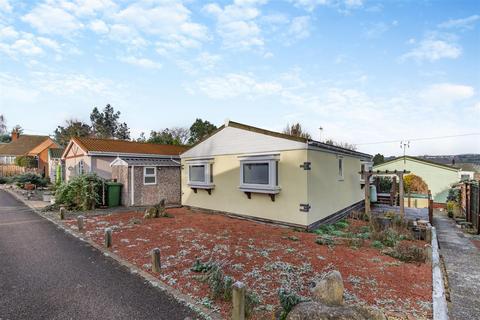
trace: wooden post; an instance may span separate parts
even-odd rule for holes
[[[65,215],[66,209],[65,207],[60,207],[60,213],[59,211],[60,220],[64,220],[65,219]]]
[[[410,209],[411,205],[411,193],[409,189],[408,196],[408,206]]]
[[[244,320],[245,318],[245,293],[246,289],[244,284],[242,282],[238,281],[233,284],[232,289],[232,302],[233,306],[232,313],[232,320]]]
[[[403,177],[403,173],[400,173],[398,174],[399,178],[399,195],[400,213],[401,217],[403,218],[405,217],[404,200],[404,190]]]
[[[395,201],[397,192],[397,177],[395,176],[393,176],[392,187],[390,197],[390,206],[392,206],[396,205]]]
[[[365,214],[369,215],[370,213],[370,174],[366,172],[364,173],[365,181]]]
[[[433,201],[432,197],[431,192],[432,191],[428,190],[428,207],[429,221],[433,226]]]
[[[81,231],[84,229],[84,216],[81,215],[77,217],[77,222],[78,230]]]
[[[110,228],[106,228],[105,231],[105,240],[104,245],[106,248],[110,248],[112,245],[112,229]]]
[[[162,272],[161,271],[161,266],[160,253],[161,253],[159,248],[154,248],[151,253],[152,265],[152,271],[158,273]]]

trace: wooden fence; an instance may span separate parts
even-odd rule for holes
[[[38,169],[34,168],[28,168],[22,167],[15,165],[0,165],[0,177],[8,177],[17,175],[22,174],[28,172],[37,173]]]
[[[461,208],[465,216],[467,222],[471,223],[473,227],[477,230],[477,234],[480,234],[480,189],[478,181],[470,181],[462,183],[461,189]]]

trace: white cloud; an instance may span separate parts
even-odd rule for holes
[[[287,32],[287,36],[291,38],[298,39],[297,40],[306,38],[310,36],[310,28],[311,30],[310,21],[310,17],[308,16],[300,16],[293,18],[291,23],[290,24]]]
[[[9,1],[10,0],[0,0],[0,11],[7,12],[5,13],[10,13],[12,10],[12,6]]]
[[[34,28],[38,30],[38,32],[45,34],[55,34],[68,35],[83,28],[83,24],[73,15],[61,8],[56,6],[44,3],[37,6],[27,14],[22,17],[22,21],[29,23]]]
[[[89,28],[96,33],[101,34],[105,34],[109,32],[109,28],[107,24],[102,20],[96,19],[98,20],[94,20],[89,23]]]
[[[475,92],[474,88],[470,86],[448,83],[441,83],[437,84],[433,84],[426,88],[419,93],[419,97],[425,102],[430,105],[435,106],[447,106],[460,101],[468,99],[474,96]]]
[[[246,74],[239,74],[232,73],[217,77],[209,77],[198,80],[195,87],[204,94],[213,99],[220,99],[235,98],[240,96],[249,98],[251,99],[260,96],[270,95],[281,92],[282,87],[279,83],[273,82],[265,82],[257,81],[253,76]]]
[[[135,3],[128,6],[114,15],[114,20],[122,24],[139,33],[150,35],[157,37],[156,45],[164,50],[199,47],[205,41],[209,40],[208,30],[204,25],[192,22],[190,10],[181,3],[170,1],[159,2],[143,1],[145,2]]]
[[[262,48],[264,45],[264,40],[262,36],[261,31],[256,19],[260,17],[261,13],[258,7],[266,2],[264,1],[241,1],[237,0],[232,4],[222,8],[217,4],[211,3],[204,6],[203,10],[217,19],[217,32],[223,40],[223,44],[225,48],[236,49],[243,49]]]
[[[327,6],[335,8],[341,12],[347,13],[350,10],[359,8],[363,6],[363,0],[290,0],[296,6],[304,9],[311,12],[320,6]]]
[[[454,28],[466,30],[471,29],[473,29],[475,24],[479,19],[480,21],[480,15],[473,15],[468,17],[459,19],[451,19],[440,24],[439,25],[440,28],[449,29],[454,29]]]
[[[459,57],[462,53],[462,48],[454,42],[449,42],[448,40],[444,40],[433,38],[427,38],[418,43],[417,47],[413,48],[412,50],[401,56],[401,60],[405,60],[412,59],[418,61],[422,61],[424,60],[432,62],[445,58],[451,59],[455,59]]]
[[[153,69],[159,69],[163,66],[159,63],[158,63],[146,58],[140,58],[132,56],[127,56],[129,57],[123,57],[119,58],[120,61],[137,66],[142,68]]]
[[[110,31],[108,37],[113,40],[122,43],[127,44],[128,46],[137,48],[146,46],[149,42],[141,36],[137,30],[127,25],[121,24],[115,24],[110,26]]]
[[[37,37],[37,40],[40,44],[53,50],[59,52],[61,47],[57,41],[47,38],[43,37]]]
[[[13,27],[9,26],[8,26],[0,29],[0,39],[11,39],[16,38],[20,35],[19,34]]]

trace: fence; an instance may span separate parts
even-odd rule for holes
[[[461,190],[461,208],[465,215],[466,221],[473,224],[471,225],[477,230],[477,234],[480,234],[480,189],[478,181],[471,181],[462,183]]]
[[[17,175],[22,174],[27,172],[38,173],[36,168],[28,168],[22,167],[15,165],[0,165],[0,177],[8,177]]]

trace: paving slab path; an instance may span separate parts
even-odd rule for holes
[[[464,320],[480,319],[480,251],[461,230],[457,228],[455,222],[447,217],[445,213],[436,210],[434,216],[434,226],[436,227],[440,250],[440,253],[444,260],[448,279],[450,293],[449,314],[450,319],[460,320]]]
[[[64,232],[47,220],[38,215],[7,192],[0,190],[0,320],[23,319],[170,319],[199,318],[192,311],[161,291],[147,284],[145,280],[129,271],[87,244]]]

